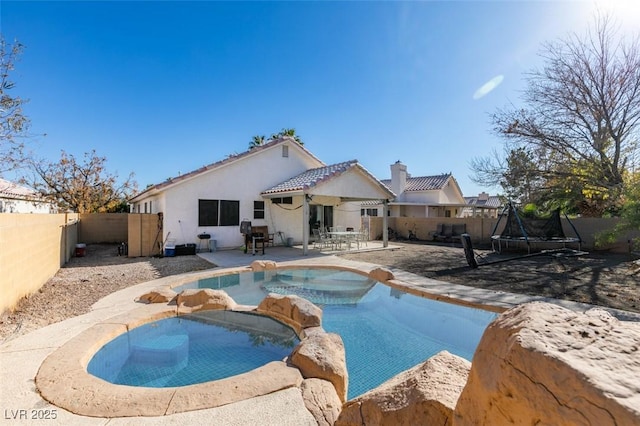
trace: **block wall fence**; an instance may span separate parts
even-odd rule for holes
[[[75,254],[76,243],[94,244],[101,243],[128,243],[128,257],[146,257],[162,254],[162,224],[157,214],[100,213],[96,214],[18,214],[0,213],[0,312],[14,308],[20,299],[37,291]],[[430,241],[439,223],[464,223],[474,245],[489,246],[490,237],[498,219],[480,218],[422,218],[388,217],[388,226],[403,236],[408,236],[408,231],[412,230],[420,240]],[[612,228],[616,224],[616,219],[580,218],[571,220],[584,241],[582,248],[588,251],[595,250],[595,236],[599,231]],[[629,239],[640,236],[639,230],[621,237],[618,242],[602,249],[622,253],[631,251]],[[382,237],[382,217],[370,217],[370,239],[376,239]],[[565,219],[563,226],[567,235],[574,235]]]
[[[1,213],[0,218],[0,312],[13,308],[21,298],[35,292],[51,278],[71,257],[74,253],[78,235],[78,214],[17,214]]]
[[[117,244],[129,242],[129,257],[150,256],[160,253],[159,246],[153,242],[159,232],[158,216],[154,214],[137,214],[115,213],[83,214],[70,213],[62,214],[18,214],[0,213],[0,313],[8,309],[13,309],[22,298],[36,292],[64,265],[75,255],[76,244],[81,243],[87,244],[108,243]]]
[[[431,241],[438,224],[466,224],[466,231],[470,236],[474,245],[486,247],[490,245],[492,235],[498,219],[488,218],[421,218],[399,217],[387,217],[387,225],[401,236],[407,238],[410,230],[415,232],[418,240]],[[570,220],[583,241],[582,250],[592,251],[596,250],[595,243],[596,235],[601,231],[613,228],[619,220],[614,218],[576,218]],[[640,230],[628,233],[620,237],[616,243],[601,247],[597,250],[605,250],[618,253],[626,253],[630,251],[630,239],[640,237]],[[370,217],[370,239],[381,239],[382,233],[382,217]],[[576,236],[567,219],[562,219],[564,233],[568,236]],[[498,234],[503,230],[506,220],[503,219],[496,230]],[[537,246],[537,248],[549,249],[553,246]]]

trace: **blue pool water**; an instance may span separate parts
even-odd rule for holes
[[[168,318],[143,325],[119,336],[105,345],[93,357],[88,365],[88,372],[111,383],[135,386],[158,387],[171,387],[187,385],[225,378],[252,370],[273,361],[283,360],[300,341],[292,329],[270,318],[251,314],[226,311],[205,311],[185,316]]]
[[[353,272],[322,269],[292,269],[274,271],[250,272],[204,279],[176,288],[178,292],[186,288],[210,288],[223,289],[239,304],[257,305],[268,293],[294,294],[304,297],[323,308],[323,329],[340,334],[345,345],[349,378],[349,400],[379,385],[393,376],[422,362],[444,349],[470,361],[486,326],[496,317],[495,313],[431,300],[415,296],[371,280],[367,277]]]

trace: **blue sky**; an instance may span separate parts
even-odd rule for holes
[[[246,150],[253,135],[268,135],[293,126],[311,152],[328,164],[355,159],[380,179],[390,178],[390,165],[400,159],[414,177],[452,172],[466,195],[474,195],[484,189],[496,194],[498,188],[480,188],[469,180],[471,159],[501,148],[502,140],[491,132],[490,114],[498,108],[520,103],[524,73],[542,64],[538,55],[541,44],[575,32],[582,34],[593,19],[594,3],[585,1],[265,2],[15,2],[3,0],[0,4],[0,28],[6,40],[17,39],[27,47],[12,77],[17,84],[13,94],[30,99],[24,110],[32,122],[31,134],[30,144],[44,159],[55,161],[63,150],[78,157],[93,149],[108,159],[107,169],[123,178],[133,171],[140,189]],[[625,30],[640,27],[640,5],[618,1],[614,7],[601,4],[600,9],[613,11]]]

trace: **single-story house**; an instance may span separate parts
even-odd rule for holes
[[[462,212],[462,217],[474,217],[497,218],[504,206],[502,199],[498,196],[493,196],[483,191],[478,196],[464,197],[468,207],[465,207]]]
[[[364,200],[372,200],[384,204],[395,197],[392,191],[355,160],[328,166],[292,138],[283,137],[150,187],[129,200],[134,213],[163,214],[162,242],[171,241],[176,244],[199,243],[197,235],[208,234],[219,248],[235,248],[244,245],[244,238],[240,231],[241,222],[250,221],[252,226],[267,226],[270,233],[276,234],[275,242],[283,242],[291,238],[294,243],[303,243],[305,254],[314,227],[328,227],[340,225],[357,229],[361,227],[359,204]]]
[[[407,171],[406,165],[398,161],[391,165],[391,179],[382,180],[380,181],[398,196],[389,203],[389,216],[396,217],[461,217],[463,210],[467,205],[457,182],[451,173],[429,176],[412,177]],[[361,214],[365,216],[382,216],[384,210],[380,203],[370,201],[361,203]]]
[[[55,206],[41,198],[37,192],[30,188],[16,184],[7,180],[0,178],[0,213],[34,213],[47,214],[56,212]]]

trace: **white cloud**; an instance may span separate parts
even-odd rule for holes
[[[479,88],[474,94],[473,97],[474,100],[477,100],[485,96],[499,86],[504,79],[504,75],[498,75],[490,80]]]

